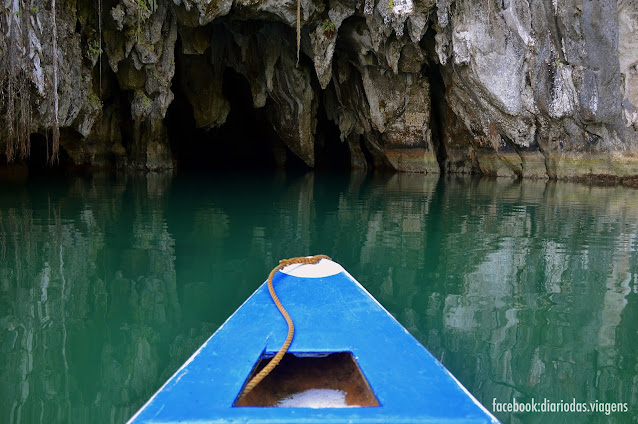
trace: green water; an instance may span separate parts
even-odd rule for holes
[[[232,175],[201,177],[101,177],[4,184],[0,187],[0,423],[123,423],[260,284],[280,258],[325,252],[339,262],[406,326],[489,410],[497,402],[540,400],[627,403],[627,413],[496,413],[502,421],[516,423],[601,422],[630,423],[638,420],[638,191],[621,187],[595,187],[568,183],[428,177],[404,175],[378,176],[310,174],[302,175]]]

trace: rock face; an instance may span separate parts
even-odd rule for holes
[[[280,140],[276,154],[278,164],[292,154],[312,168],[322,148],[343,143],[351,168],[380,168],[427,173],[452,172],[535,178],[567,178],[602,175],[623,178],[638,175],[638,2],[634,0],[514,0],[473,2],[449,0],[408,0],[322,1],[300,0],[300,54],[297,58],[297,3],[277,0],[107,0],[70,2],[63,0],[3,0],[0,43],[1,130],[0,147],[8,161],[29,157],[31,135],[37,133],[47,136],[47,157],[53,158],[56,129],[60,129],[60,146],[71,164],[157,170],[173,167],[174,150],[188,148],[182,140],[170,139],[165,116],[177,92],[192,108],[193,126],[209,130],[223,126],[232,112],[223,74],[229,67],[249,82],[253,108],[261,109]],[[339,140],[320,138],[326,120],[339,129]]]
[[[453,115],[454,125],[444,125],[444,145],[451,146],[457,138],[468,139],[474,155],[466,155],[466,143],[455,146],[446,167],[451,170],[465,170],[478,166],[484,174],[497,175],[572,177],[594,174],[608,174],[622,177],[637,173],[635,156],[638,138],[636,115],[632,112],[638,99],[630,87],[635,78],[628,63],[637,64],[636,33],[629,29],[635,27],[638,2],[544,1],[509,0],[498,6],[489,1],[490,8],[466,3],[438,2],[436,49],[446,87],[445,100]]]

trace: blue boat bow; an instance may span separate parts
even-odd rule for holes
[[[264,282],[244,303],[180,368],[131,419],[129,423],[337,423],[497,423],[496,418],[475,399],[448,371],[349,274],[337,263],[323,259],[318,265],[292,265],[277,273],[273,280],[278,295],[295,322],[296,334],[288,352],[301,356],[322,355],[337,352],[350,352],[380,406],[321,408],[293,407],[243,407],[233,406],[260,358],[277,353],[287,334],[286,323],[273,304]]]

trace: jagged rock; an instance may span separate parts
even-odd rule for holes
[[[76,164],[111,165],[150,169],[172,168],[173,159],[164,119],[174,96],[171,86],[176,83],[192,107],[197,128],[222,127],[231,111],[223,90],[225,68],[232,68],[249,82],[254,108],[261,108],[287,148],[276,152],[277,162],[283,164],[287,154],[295,154],[309,166],[315,166],[315,150],[325,148],[326,143],[347,143],[352,168],[384,167],[404,171],[480,173],[500,176],[542,178],[573,178],[593,174],[636,175],[638,160],[638,4],[637,0],[567,1],[491,0],[480,4],[453,0],[331,0],[324,2],[301,0],[301,59],[296,53],[296,2],[237,0],[118,0],[103,11],[100,25],[95,18],[101,2],[61,2],[56,13],[58,109],[53,111],[52,15],[48,7],[28,9],[25,0],[4,3],[0,49],[9,52],[8,60],[0,61],[0,84],[4,93],[1,145],[9,158],[29,151],[17,141],[16,134],[50,131],[56,120],[63,131],[62,146]],[[339,129],[341,139],[316,142],[319,107]],[[174,81],[176,59],[182,68],[180,81]],[[29,95],[16,98],[19,87],[29,87]]]
[[[576,2],[547,3],[512,0],[501,6],[491,3],[489,8],[457,3],[453,13],[447,8],[439,16],[440,34],[437,38],[437,51],[440,62],[454,65],[441,67],[446,84],[448,104],[472,133],[470,144],[475,151],[482,171],[489,174],[540,177],[541,155],[545,157],[547,165],[543,174],[552,177],[571,177],[593,173],[618,173],[615,167],[591,167],[584,160],[580,171],[578,161],[590,154],[610,156],[612,151],[635,149],[636,134],[628,134],[620,124],[619,70],[615,43],[618,12],[613,2],[580,3]],[[583,152],[574,156],[570,152]],[[571,158],[564,161],[565,154]]]
[[[180,25],[188,27],[197,27],[204,26],[211,22],[216,18],[228,14],[233,3],[233,0],[173,0],[173,9],[178,22]]]
[[[175,45],[177,37],[177,25],[168,2],[157,2],[155,11],[150,9],[149,5],[130,0],[122,0],[111,12],[116,28],[105,32],[110,35],[105,38],[106,51],[109,55],[111,67],[116,74],[122,90],[133,90],[131,104],[131,115],[134,121],[132,146],[127,149],[130,153],[128,164],[134,168],[153,170],[173,168],[173,164],[169,141],[163,120],[167,110],[174,97],[170,87],[175,71]]]
[[[332,59],[336,45],[338,32],[343,21],[355,13],[355,8],[334,1],[330,3],[330,9],[328,12],[328,18],[319,25],[316,26],[315,31],[309,33],[313,51],[315,70],[322,89],[325,89],[330,82],[332,70]]]

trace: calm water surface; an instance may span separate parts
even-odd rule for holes
[[[568,183],[465,179],[399,175],[383,177],[312,174],[300,175],[177,177],[150,175],[143,177],[97,177],[15,184],[3,183],[0,192],[0,423],[123,423],[256,288],[281,258],[325,252],[343,265],[491,410],[495,397],[498,402],[537,400],[591,402],[626,402],[630,412],[605,414],[535,413],[496,413],[506,423],[638,422],[638,191],[621,187],[595,187]]]

